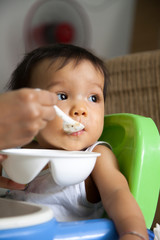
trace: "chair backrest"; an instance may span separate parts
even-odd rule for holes
[[[109,59],[105,62],[109,71],[110,77],[110,84],[108,88],[108,93],[105,105],[105,114],[123,113],[127,113],[138,114],[143,116],[152,118],[156,124],[160,133],[160,50],[156,50],[154,51],[142,52],[138,53],[130,54]]]
[[[139,115],[131,114],[123,113],[125,114],[116,114],[106,115],[104,121],[104,129],[100,140],[104,140],[110,143],[117,158],[118,159],[121,172],[124,174],[128,181],[130,189],[132,193],[139,205],[143,213],[148,228],[150,228],[152,224],[156,210],[158,200],[160,185],[160,138],[158,130],[154,122],[151,118],[144,117]]]

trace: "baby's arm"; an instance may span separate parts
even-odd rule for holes
[[[117,160],[111,150],[101,145],[97,145],[94,150],[96,152],[100,152],[101,156],[97,160],[95,167],[92,173],[92,177],[99,191],[102,201],[104,207],[108,215],[114,222],[117,230],[119,234],[121,240],[138,240],[143,239],[139,235],[126,234],[132,232],[137,233],[143,236],[147,240],[148,240],[148,237],[146,228],[144,218],[139,207],[134,198],[130,192],[127,182],[125,178],[121,173],[118,168]]]

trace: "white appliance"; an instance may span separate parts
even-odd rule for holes
[[[83,46],[93,50],[96,54],[105,59],[129,53],[130,41],[132,34],[132,29],[136,0],[57,0],[0,0],[0,52],[0,91],[3,92],[6,84],[12,72],[18,63],[22,58],[25,52],[33,48],[39,44],[42,39],[38,36],[44,36],[44,26],[48,27],[50,22],[52,22],[51,31],[47,34],[54,33],[55,35],[55,27],[59,26],[59,32],[56,36],[63,40]],[[30,41],[30,34],[36,36],[33,41]],[[63,36],[63,35],[66,30],[67,34]],[[35,34],[36,30],[40,32]]]

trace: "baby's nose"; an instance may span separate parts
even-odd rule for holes
[[[78,106],[80,107],[76,106],[78,107],[73,107],[71,111],[71,114],[73,117],[78,116],[85,116],[86,118],[87,114],[87,109],[86,108],[81,106],[82,107]]]

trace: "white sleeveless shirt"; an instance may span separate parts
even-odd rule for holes
[[[54,216],[57,221],[75,221],[93,219],[103,217],[104,209],[101,201],[97,203],[91,203],[87,201],[86,194],[85,185],[85,181],[77,184],[65,187],[60,186],[55,183],[49,169],[43,171],[30,183],[25,191],[13,190],[9,191],[6,197],[18,200],[30,202],[38,204],[43,204],[48,206],[53,209]],[[108,143],[102,141],[98,141],[87,149],[85,150],[90,152],[98,145],[104,145],[111,148]]]

